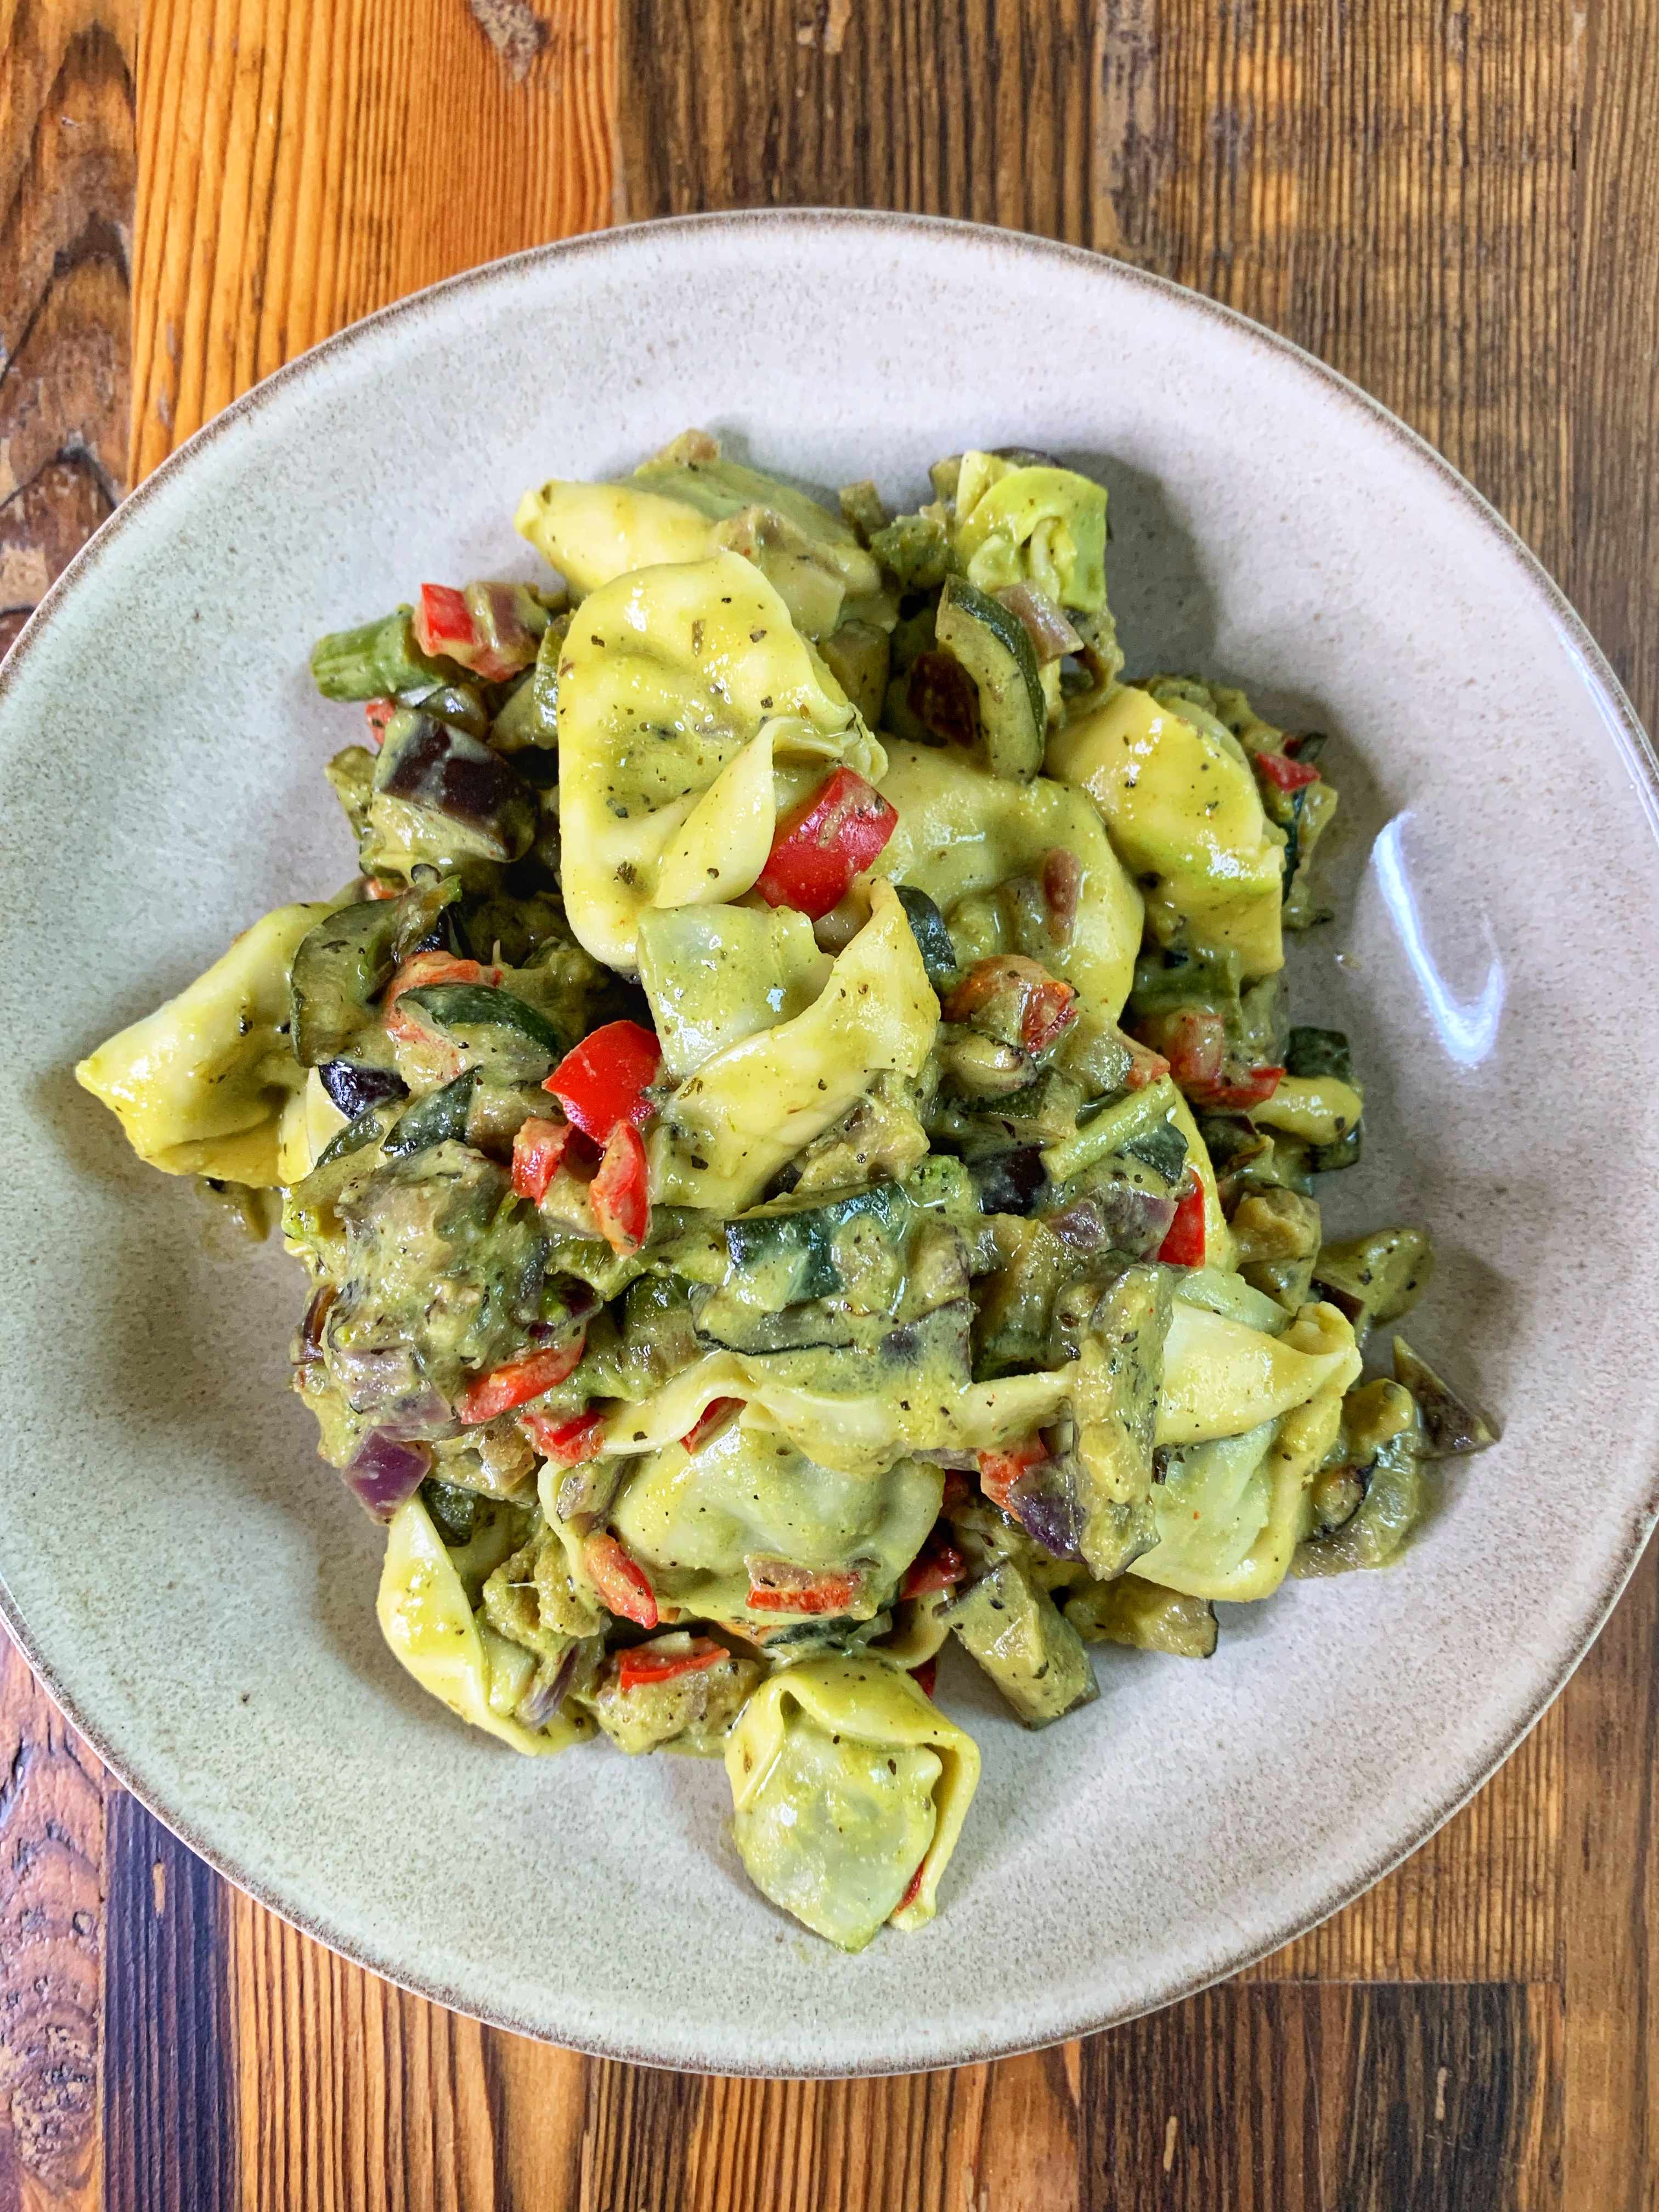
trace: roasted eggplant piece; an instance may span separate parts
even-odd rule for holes
[[[1468,1455],[1487,1449],[1498,1440],[1483,1417],[1398,1335],[1392,1341],[1395,1381],[1410,1391],[1418,1406],[1424,1429],[1423,1457],[1433,1459]]]
[[[1061,1614],[1047,1592],[1032,1583],[1012,1560],[1004,1560],[987,1577],[971,1585],[952,1605],[945,1618],[968,1651],[991,1678],[1025,1728],[1036,1729],[1098,1696],[1091,1662],[1077,1630]]]
[[[535,836],[538,810],[535,793],[516,770],[478,738],[423,713],[402,708],[389,720],[373,781],[375,796],[399,801],[443,818],[465,833],[481,856],[503,862],[514,860],[528,849]]]
[[[1425,1232],[1412,1228],[1389,1228],[1322,1247],[1311,1276],[1317,1291],[1342,1311],[1362,1341],[1372,1327],[1401,1318],[1413,1307],[1431,1279],[1435,1264],[1431,1242]]]
[[[1218,1627],[1212,1601],[1186,1595],[1127,1575],[1105,1583],[1093,1583],[1066,1597],[1064,1617],[1086,1644],[1103,1641],[1187,1657],[1209,1658],[1217,1648]]]

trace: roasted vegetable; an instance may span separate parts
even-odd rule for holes
[[[1432,1247],[1427,1234],[1413,1228],[1377,1230],[1364,1236],[1322,1246],[1313,1270],[1313,1281],[1322,1295],[1340,1308],[1362,1340],[1372,1327],[1399,1319],[1412,1310],[1432,1277],[1435,1265]]]
[[[1324,1577],[1353,1570],[1386,1566],[1397,1557],[1426,1512],[1429,1495],[1422,1470],[1424,1432],[1414,1399],[1397,1383],[1380,1380],[1351,1392],[1343,1403],[1341,1431],[1324,1477],[1334,1473],[1364,1493],[1329,1533],[1314,1534],[1297,1547],[1291,1571],[1301,1577]]]
[[[1410,1391],[1418,1406],[1424,1433],[1421,1454],[1425,1459],[1459,1456],[1489,1449],[1498,1439],[1481,1415],[1431,1369],[1400,1336],[1394,1337],[1392,1348],[1395,1381]]]
[[[1217,1621],[1211,1601],[1167,1590],[1127,1574],[1106,1583],[1094,1583],[1066,1597],[1063,1616],[1085,1644],[1103,1641],[1188,1657],[1206,1658],[1213,1656],[1218,1638]]]
[[[974,726],[991,773],[1019,780],[1034,778],[1042,763],[1048,717],[1037,658],[1025,626],[1018,615],[963,579],[947,578],[937,611],[935,629],[939,650],[951,653],[971,682],[975,699]],[[939,734],[956,735],[949,727]]]
[[[1077,1630],[1060,1613],[1048,1594],[1030,1583],[1012,1561],[1003,1561],[990,1574],[970,1586],[951,1606],[945,1618],[967,1650],[991,1678],[1025,1727],[1041,1728],[1098,1695],[1091,1664]]]

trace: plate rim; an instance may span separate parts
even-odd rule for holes
[[[1065,264],[1212,319],[1279,365],[1300,373],[1390,438],[1454,495],[1526,586],[1599,708],[1659,849],[1659,755],[1607,656],[1559,584],[1506,519],[1434,446],[1363,387],[1291,339],[1205,294],[1113,256],[1033,233],[941,216],[828,207],[720,210],[623,223],[525,249],[436,281],[331,333],[233,399],[173,451],[116,507],[49,587],[0,663],[0,714],[60,611],[157,497],[219,440],[239,430],[294,386],[325,374],[331,363],[400,322],[421,322],[436,303],[540,264],[629,254],[638,240],[718,232],[891,232],[924,240],[941,235]],[[1117,2027],[1227,1981],[1331,1917],[1403,1863],[1474,1797],[1550,1710],[1605,1626],[1659,1522],[1659,1468],[1635,1514],[1632,1535],[1596,1593],[1580,1634],[1559,1661],[1546,1694],[1516,1726],[1504,1730],[1410,1833],[1329,1887],[1311,1914],[1299,1912],[1212,1972],[1206,1968],[1165,1978],[1141,2000],[1099,2013],[1079,2010],[1036,2039],[994,2035],[948,2042],[911,2062],[878,2056],[828,2070],[803,2063],[722,2056],[720,2071],[736,2077],[773,2079],[872,2078],[1008,2057]],[[617,2062],[696,2075],[710,2071],[599,2033],[572,2035],[501,2005],[488,2005],[378,1955],[372,1942],[345,1939],[322,1919],[283,1901],[198,1833],[188,1813],[166,1805],[83,1711],[43,1652],[0,1570],[0,1615],[37,1678],[110,1773],[173,1835],[225,1880],[283,1921],[351,1962],[409,1991],[490,2027]]]

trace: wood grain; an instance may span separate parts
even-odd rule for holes
[[[0,653],[123,491],[128,401],[128,262],[135,172],[131,73],[136,16],[129,0],[0,0]],[[100,2080],[103,2043],[100,1989],[105,1947],[105,1778],[99,1765],[40,1690],[9,1637],[0,1633],[0,2212],[49,2205],[90,2211],[103,2200]]]
[[[539,39],[513,38],[513,0],[402,0],[392,9],[366,0],[146,0],[143,32],[131,461],[135,480],[252,382],[352,319],[477,262],[607,222],[612,209],[616,52],[610,0],[561,0]]]
[[[107,1903],[111,1932],[105,1980],[104,2202],[123,2212],[230,2212],[237,2189],[232,2114],[232,2020],[225,1962],[228,1888],[125,1791],[115,1790],[108,1803],[106,1850]]]
[[[131,70],[136,34],[135,0],[0,0],[0,653],[7,647],[33,607],[124,490],[128,406],[129,251],[135,174]]]
[[[7,1634],[0,1632],[0,2212],[17,2212],[32,2203],[90,2209],[100,2203],[100,2002],[104,1908],[105,1780],[97,1761],[62,1719]]]
[[[1557,2081],[1561,2024],[1560,1991],[1489,1984],[1452,1989],[1346,1986],[1243,1988],[1232,1984],[1084,2046],[1085,2203],[1112,2212],[1530,2212],[1555,2204],[1562,2118]]]

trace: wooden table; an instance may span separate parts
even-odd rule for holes
[[[1060,235],[1170,274],[1282,329],[1401,411],[1494,501],[1567,586],[1651,726],[1658,706],[1659,11],[1650,0],[0,0],[0,644],[126,486],[256,378],[338,326],[429,280],[523,246],[619,219],[735,204],[833,203],[945,211]],[[210,1874],[106,1778],[6,1646],[0,1706],[0,2208],[546,2208],[1140,2212],[1634,2212],[1659,2205],[1658,1559],[1650,1555],[1571,1688],[1484,1793],[1406,1866],[1336,1919],[1237,1981],[1114,2033],[1020,2061],[889,2081],[776,2086],[645,2072],[524,2043],[402,1994],[307,1942]]]

